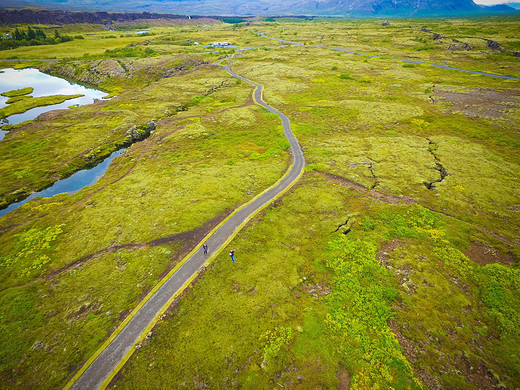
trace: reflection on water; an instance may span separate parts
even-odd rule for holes
[[[57,109],[64,109],[74,105],[83,105],[93,103],[95,99],[101,99],[108,95],[107,93],[72,83],[64,79],[57,77],[48,75],[32,68],[20,69],[7,68],[0,72],[0,93],[2,93],[27,87],[31,87],[35,90],[30,95],[36,97],[58,95],[70,95],[81,94],[85,96],[65,101],[65,102],[53,105],[33,108],[23,113],[8,116],[3,123],[18,124],[24,121],[31,120],[35,118],[42,113]],[[8,98],[0,96],[0,108],[5,107]],[[5,132],[0,132],[0,139],[2,139]]]
[[[93,168],[77,172],[68,178],[55,182],[51,187],[36,193],[31,194],[29,197],[17,203],[12,204],[8,207],[6,209],[0,210],[0,217],[19,207],[28,201],[36,197],[51,197],[58,194],[65,193],[73,194],[83,188],[94,184],[104,175],[113,159],[121,154],[126,149],[122,149],[113,153],[102,162]]]

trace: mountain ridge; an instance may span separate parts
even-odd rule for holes
[[[473,0],[278,0],[261,0],[253,2],[242,0],[130,0],[108,0],[102,3],[95,0],[4,0],[0,8],[18,8],[31,7],[75,11],[87,11],[124,13],[128,12],[133,13],[147,11],[160,14],[214,16],[212,15],[231,15],[244,16],[248,15],[269,16],[292,16],[299,15],[349,17],[418,17],[439,16],[478,15],[492,13],[500,13],[517,12],[509,6],[489,7],[477,5]]]

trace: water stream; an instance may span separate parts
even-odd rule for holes
[[[114,158],[120,155],[125,149],[121,149],[113,153],[102,162],[93,168],[79,171],[67,178],[56,182],[50,187],[44,190],[32,194],[27,198],[19,202],[9,205],[6,209],[0,210],[0,217],[21,206],[30,200],[36,197],[51,197],[58,194],[65,193],[72,194],[80,190],[85,187],[95,184],[105,173],[108,169],[110,164]]]

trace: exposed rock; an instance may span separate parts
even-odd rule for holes
[[[386,26],[390,25],[390,22],[386,21],[387,22],[383,22],[382,25],[382,26]]]
[[[498,42],[491,40],[486,40],[487,44],[487,47],[491,49],[496,50],[500,52],[503,52],[503,50]]]
[[[98,86],[109,80],[119,80],[139,78],[144,78],[154,80],[171,77],[185,72],[195,67],[207,63],[201,58],[182,56],[172,59],[149,59],[145,58],[141,59],[109,59],[85,61],[75,61],[64,64],[59,62],[45,65],[39,68],[44,72],[62,77],[82,83],[91,85]]]
[[[458,45],[450,45],[448,48],[448,50],[453,51],[460,50],[464,50],[468,51],[472,50],[472,46],[466,43],[462,43]]]
[[[512,52],[513,56],[516,57],[520,57],[520,52]]]
[[[435,33],[433,33],[433,40],[437,40],[442,39],[444,38],[441,34]]]
[[[141,141],[145,139],[150,135],[151,131],[155,130],[156,126],[155,121],[154,123],[153,121],[148,124],[138,125],[133,127],[129,130],[127,132],[127,140],[128,140],[130,144]]]
[[[428,33],[432,33],[432,31],[428,29],[424,28],[422,28],[421,31],[424,32]]]

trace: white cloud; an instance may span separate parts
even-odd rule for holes
[[[491,5],[502,4],[506,4],[507,2],[503,0],[474,0],[475,3],[483,5]]]

